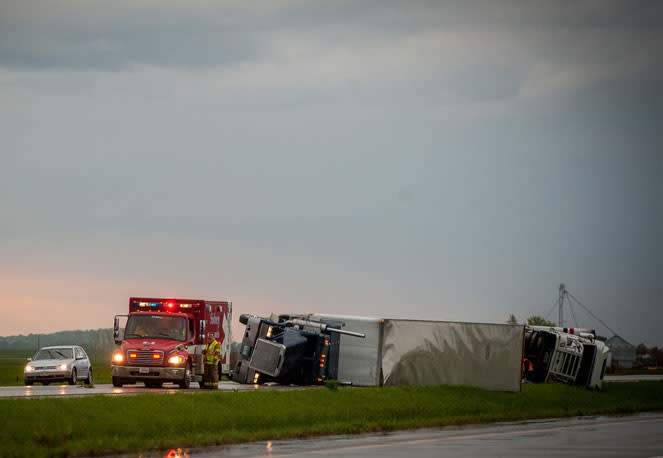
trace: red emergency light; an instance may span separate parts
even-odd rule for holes
[[[161,299],[139,298],[132,298],[130,302],[130,312],[158,312],[181,313],[191,313],[196,314],[200,313],[202,301],[183,300]]]
[[[161,355],[156,353],[155,352],[152,356],[152,358],[156,360],[161,359]]]
[[[136,357],[137,359],[137,353],[132,353],[134,352],[130,353],[129,354],[129,358],[135,359]]]

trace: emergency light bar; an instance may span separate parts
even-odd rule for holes
[[[131,312],[140,312],[151,311],[162,312],[181,313],[181,312],[198,314],[201,309],[201,302],[181,302],[174,300],[157,300],[155,301],[132,301],[130,309]]]

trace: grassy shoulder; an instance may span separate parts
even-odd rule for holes
[[[538,418],[604,414],[625,414],[648,410],[663,410],[663,382],[605,384],[602,392],[589,391],[582,388],[555,384],[524,385],[521,393],[490,392],[469,387],[405,387],[317,389],[294,391],[180,393],[169,395],[147,394],[123,397],[100,396],[62,399],[0,399],[0,438],[5,456],[68,456],[113,453],[136,453],[155,450],[235,443],[245,441],[282,439],[321,435],[354,433],[501,421],[514,421]]]

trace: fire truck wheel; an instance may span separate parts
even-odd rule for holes
[[[87,385],[91,385],[93,380],[92,368],[89,368],[88,375],[84,382]]]
[[[122,387],[123,385],[122,380],[116,377],[112,377],[112,385],[115,387]]]
[[[179,387],[182,389],[188,389],[190,386],[192,375],[191,367],[189,363],[187,363],[183,379],[179,382]]]
[[[77,373],[75,368],[73,368],[72,371],[70,380],[68,381],[69,385],[75,385],[77,381]]]
[[[32,381],[25,380],[24,382],[26,386],[30,386],[33,385],[34,382]]]

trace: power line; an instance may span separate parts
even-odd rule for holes
[[[547,320],[550,315],[555,309],[555,308],[558,304],[558,299],[555,299],[555,300],[551,308],[548,313],[544,316],[544,320]]]
[[[573,296],[570,292],[566,291],[566,294],[570,297],[579,305],[584,309],[593,317],[601,323],[601,324],[615,335],[617,335],[617,332],[616,332],[605,323],[597,316],[587,307],[583,305],[580,301]]]
[[[567,298],[568,305],[570,310],[571,310],[571,314],[573,318],[574,324],[575,322],[575,327],[578,327],[578,322],[576,318],[575,313],[572,306],[571,301]]]

